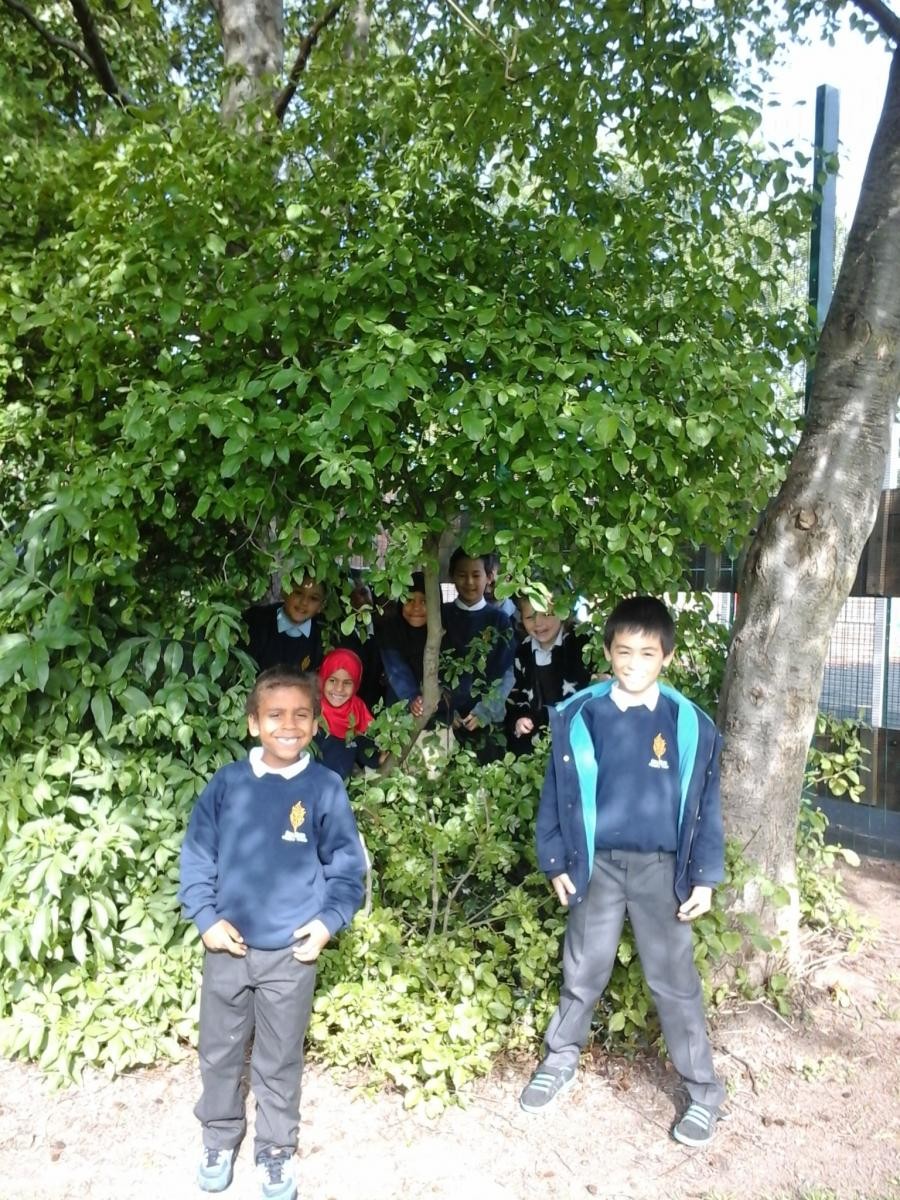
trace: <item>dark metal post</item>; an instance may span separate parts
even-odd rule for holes
[[[815,313],[816,330],[820,330],[827,314],[833,292],[836,237],[836,197],[840,94],[834,86],[821,85],[817,88],[816,99],[813,184],[815,200],[812,223],[809,265],[809,302]],[[808,406],[813,379],[813,366],[808,362],[806,377],[806,405]]]

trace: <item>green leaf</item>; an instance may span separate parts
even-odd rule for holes
[[[464,410],[461,414],[460,421],[464,432],[469,439],[474,442],[480,442],[484,437],[488,423],[470,410]]]
[[[95,691],[92,696],[90,704],[92,714],[102,737],[108,737],[112,722],[113,713],[112,704],[108,694],[104,691]]]
[[[127,714],[131,716],[136,716],[150,708],[150,700],[144,692],[134,686],[130,686],[117,696],[118,701]]]

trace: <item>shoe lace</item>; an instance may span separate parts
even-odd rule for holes
[[[283,1182],[283,1174],[285,1165],[287,1161],[286,1157],[282,1155],[274,1155],[268,1154],[263,1156],[261,1160],[267,1177],[267,1183],[271,1185],[276,1185]]]
[[[223,1152],[222,1150],[215,1148],[204,1148],[205,1158],[205,1167],[210,1168],[215,1167],[218,1163],[219,1157]]]

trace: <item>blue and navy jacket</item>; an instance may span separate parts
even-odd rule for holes
[[[551,878],[566,872],[577,889],[569,904],[582,902],[586,893],[593,868],[597,804],[597,781],[601,770],[584,716],[585,706],[610,692],[613,681],[605,681],[582,690],[566,701],[550,709],[551,754],[541,794],[536,831],[538,867]],[[709,716],[676,690],[660,683],[661,702],[675,705],[680,789],[674,894],[683,903],[695,885],[712,886],[724,878],[724,842],[719,791],[719,734]]]

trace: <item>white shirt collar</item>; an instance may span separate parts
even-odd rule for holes
[[[260,745],[251,749],[249,753],[249,760],[252,771],[256,777],[260,778],[267,774],[272,774],[287,779],[292,779],[306,768],[310,759],[309,753],[304,751],[296,762],[280,768],[271,767],[263,761],[263,749]]]
[[[475,612],[487,607],[487,600],[483,597],[473,605],[466,605],[458,596],[455,601],[456,606],[462,610],[468,612]]]
[[[634,696],[624,691],[617,683],[613,683],[609,694],[611,699],[622,712],[634,707],[646,706],[651,712],[655,711],[660,695],[660,690],[658,684],[654,682],[648,690],[639,696]]]
[[[550,664],[553,650],[563,643],[564,631],[561,626],[555,639],[549,647],[543,648],[538,640],[532,635],[528,636],[533,651],[536,665],[541,666],[546,666]]]

